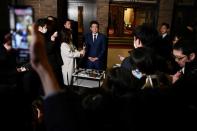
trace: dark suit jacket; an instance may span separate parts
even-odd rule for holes
[[[157,49],[156,49],[158,54],[164,58],[166,60],[170,60],[171,58],[172,48],[172,44],[171,40],[170,35],[166,35],[164,38],[160,37],[158,41]]]
[[[15,50],[12,50],[8,52],[3,45],[0,45],[0,79],[1,77],[0,82],[0,84],[6,84],[11,85],[16,83],[17,81],[17,72],[16,68],[17,64],[16,59],[16,54]]]
[[[61,57],[60,50],[60,42],[57,40],[54,42],[50,40],[50,37],[52,37],[48,34],[46,34],[45,37],[45,46],[47,55],[50,65],[51,65],[57,79],[60,85],[63,85],[63,78],[61,68],[62,64],[63,66],[63,61]]]
[[[103,69],[103,65],[105,60],[106,60],[107,49],[105,48],[107,48],[106,39],[105,35],[104,35],[100,33],[99,32],[97,38],[93,43],[93,38],[92,33],[89,33],[85,35],[86,52],[87,63],[86,64],[86,68],[101,69]],[[91,63],[88,59],[88,57],[98,57],[98,60],[94,62]],[[90,65],[93,64],[93,66]]]
[[[197,94],[197,61],[195,60],[192,62],[190,62],[186,63],[184,73],[181,78],[176,81],[173,85],[171,89],[172,89],[172,94],[173,96],[171,100],[173,100],[174,99],[176,104],[180,105],[179,106],[178,110],[176,110],[176,113],[179,113],[179,119],[177,119],[177,122],[179,122],[179,125],[184,126],[189,130],[197,129],[196,123],[195,123],[197,119],[197,106],[196,101],[197,97],[196,92]]]

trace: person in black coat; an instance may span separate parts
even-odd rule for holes
[[[63,61],[60,54],[60,43],[57,30],[57,26],[55,21],[49,20],[42,18],[44,19],[40,18],[42,19],[38,19],[36,23],[39,27],[38,29],[40,33],[41,32],[45,39],[45,46],[47,54],[47,55],[49,62],[51,65],[57,79],[60,85],[63,86],[63,78],[61,68],[62,64],[63,66]]]
[[[158,38],[158,33],[156,29],[146,24],[145,24],[137,26],[134,30],[133,33],[134,38],[133,43],[134,48],[145,47],[149,47],[154,49]],[[128,69],[131,69],[132,65],[131,60],[130,62],[129,57],[124,57],[126,58],[122,60],[121,67]],[[132,51],[133,50],[129,51],[132,52]]]
[[[16,52],[13,48],[12,50],[11,41],[11,34],[7,34],[4,39],[4,43],[0,45],[0,96],[0,104],[1,102],[0,115],[1,127],[2,129],[11,130],[27,130],[31,131],[31,114],[30,109],[26,101],[23,88],[20,85],[21,78],[17,70]]]
[[[11,41],[11,34],[7,34],[6,36],[5,34],[4,44],[3,42],[0,46],[0,77],[1,75],[0,83],[3,84],[3,83],[6,84],[16,84],[17,78],[16,73],[17,75],[17,68],[16,70],[17,64],[17,62],[16,57],[17,53],[13,48],[12,50]]]
[[[170,27],[168,23],[162,23],[161,27],[160,28],[160,34],[158,42],[159,43],[155,46],[157,47],[157,51],[160,55],[161,56],[166,60],[170,60],[171,55],[172,51],[172,45],[171,38],[169,34]]]
[[[42,35],[38,32],[38,27],[36,26],[35,25],[32,33],[33,35],[33,43],[31,44],[30,51],[30,59],[32,67],[38,74],[41,80],[43,87],[43,88],[45,95],[44,101],[45,123],[47,131],[75,131],[85,130],[87,129],[83,129],[86,127],[84,123],[85,121],[83,115],[83,111],[79,103],[81,103],[80,102],[77,95],[68,91],[62,90],[59,85],[50,65],[49,64],[45,48],[45,42]]]
[[[180,115],[176,115],[180,118],[179,121],[182,125],[184,125],[187,130],[193,129],[197,129],[196,125],[195,127],[195,123],[197,116],[197,106],[196,102],[197,96],[196,98],[197,88],[197,66],[196,47],[196,43],[193,41],[189,41],[181,40],[175,44],[173,48],[173,54],[175,58],[175,60],[179,65],[182,68],[172,77],[173,79],[172,94],[173,98],[179,105],[179,109],[178,111]]]

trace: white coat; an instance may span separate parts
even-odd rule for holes
[[[64,83],[65,85],[69,85],[71,84],[72,74],[73,73],[75,68],[76,68],[76,58],[79,57],[80,57],[80,52],[77,50],[73,51],[72,52],[70,47],[67,43],[63,42],[61,45],[61,56],[64,64],[62,66],[62,71]]]

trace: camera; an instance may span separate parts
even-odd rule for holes
[[[12,48],[16,50],[17,51],[17,55],[18,59],[20,62],[24,62],[28,61],[29,57],[29,46],[31,42],[31,35],[30,30],[32,29],[33,19],[34,12],[32,7],[30,6],[14,6],[10,5],[8,9],[9,9],[10,30],[12,37]]]

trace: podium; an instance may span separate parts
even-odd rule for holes
[[[72,75],[71,85],[74,86],[82,87],[91,88],[97,88],[102,86],[103,85],[103,81],[105,77],[105,71],[101,70],[87,69],[75,69],[74,73]]]

